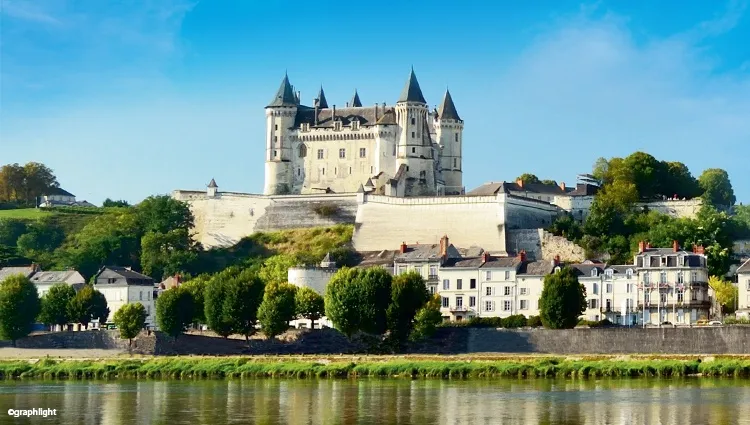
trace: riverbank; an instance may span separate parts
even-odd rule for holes
[[[446,357],[375,357],[333,356],[328,358],[280,357],[255,358],[251,357],[183,357],[134,359],[130,358],[95,360],[56,360],[45,358],[35,361],[0,361],[0,379],[21,379],[32,378],[55,379],[116,379],[120,378],[157,379],[193,379],[256,378],[420,378],[463,379],[505,377],[516,378],[587,378],[610,377],[675,377],[694,376],[750,378],[750,358],[746,356],[704,358],[687,356],[673,357],[603,357],[569,358],[544,356],[523,358],[510,357],[504,358],[479,357],[475,358]]]

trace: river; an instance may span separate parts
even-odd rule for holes
[[[106,424],[211,424],[322,424],[566,424],[750,424],[750,380],[674,379],[672,380],[641,379],[603,380],[474,380],[458,381],[436,380],[218,380],[194,381],[10,381],[0,382],[0,423]],[[7,409],[57,408],[57,416],[46,418],[10,418]]]

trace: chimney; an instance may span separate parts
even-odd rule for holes
[[[336,118],[336,105],[334,104],[332,108],[332,122],[334,122]]]
[[[644,247],[648,250],[649,249],[651,249],[651,245],[650,242],[646,242],[646,246]]]
[[[490,261],[491,257],[490,253],[488,251],[484,251],[482,254],[482,264],[486,263],[486,262]]]
[[[405,254],[407,250],[407,246],[405,242],[401,242],[403,243],[400,246],[400,253]]]
[[[377,122],[379,118],[378,104],[376,102],[375,107],[375,122]]]
[[[349,106],[349,102],[346,102],[345,105],[348,109]]]
[[[446,234],[440,240],[440,256],[443,260],[447,259],[449,243],[449,240]]]
[[[523,182],[521,179],[517,179],[516,182],[517,185],[521,188],[523,188],[524,183]]]
[[[560,188],[564,191],[566,190],[566,186],[565,182],[561,182],[559,185]]]
[[[679,252],[679,244],[677,240],[673,240],[673,252]]]
[[[693,250],[694,253],[699,254],[704,254],[705,251],[703,246],[701,245],[694,245]]]
[[[639,249],[638,253],[640,254],[644,252],[645,252],[646,248],[646,242],[644,241],[639,241],[638,249]]]
[[[519,260],[523,263],[526,262],[527,258],[527,254],[525,250],[521,250],[518,255]]]

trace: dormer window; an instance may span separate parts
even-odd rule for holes
[[[336,131],[340,131],[342,127],[342,125],[341,121],[335,121],[334,124],[334,130]]]
[[[359,130],[359,121],[356,119],[355,119],[351,122],[351,126],[352,130]]]
[[[591,277],[597,277],[598,275],[598,270],[595,268],[591,270]]]
[[[631,279],[633,275],[633,270],[631,269],[627,269],[626,272],[626,278]]]
[[[612,279],[613,277],[613,270],[611,269],[607,269],[609,270],[605,270],[605,277],[608,279]]]

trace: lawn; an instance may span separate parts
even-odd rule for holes
[[[6,218],[25,219],[38,219],[44,217],[49,216],[53,214],[52,212],[47,210],[36,208],[26,208],[24,209],[20,209],[0,210],[0,219]]]

